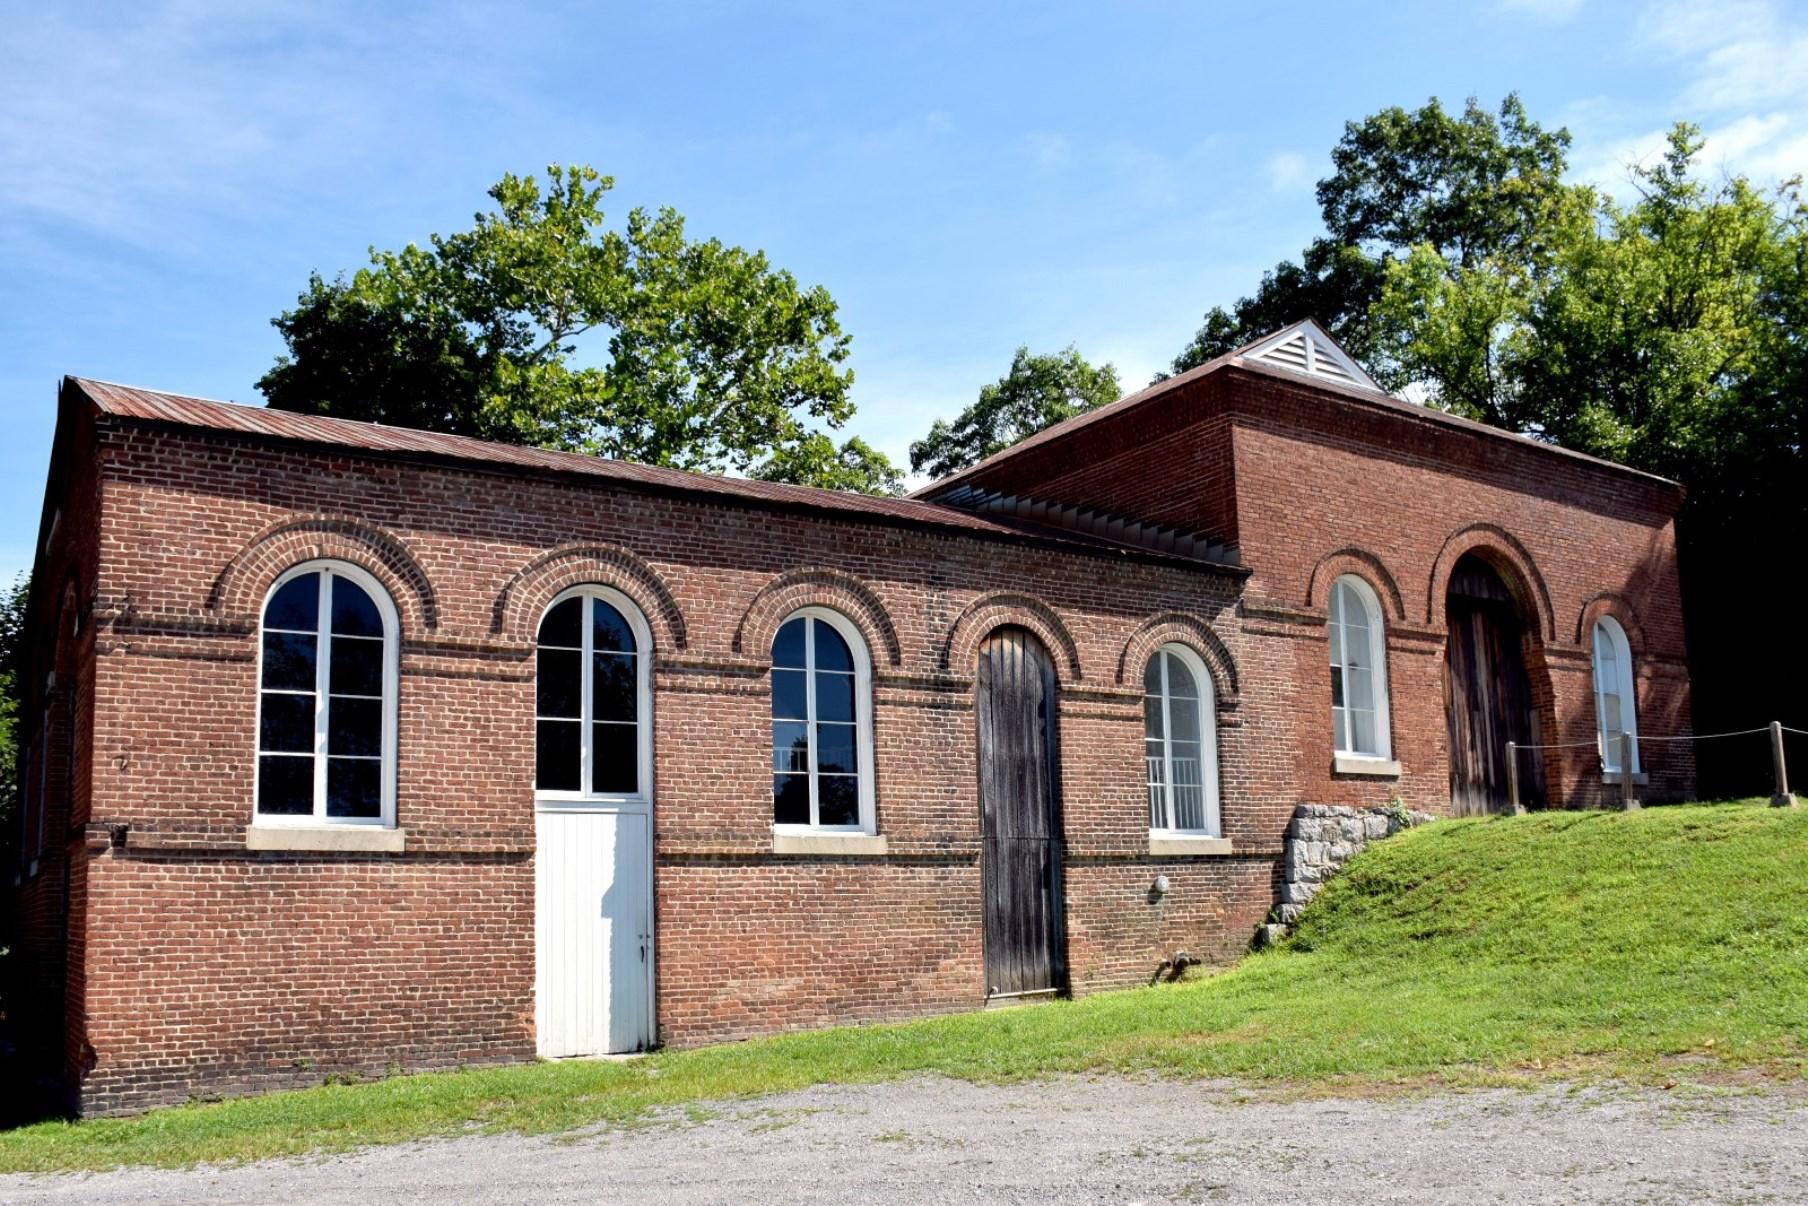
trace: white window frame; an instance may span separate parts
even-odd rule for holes
[[[1202,657],[1189,646],[1177,642],[1161,645],[1152,656],[1160,664],[1161,684],[1163,783],[1163,810],[1170,827],[1150,825],[1150,837],[1222,836],[1218,764],[1215,685]],[[1168,666],[1163,654],[1173,655],[1185,665],[1198,684],[1200,767],[1203,790],[1203,828],[1183,829],[1171,826],[1175,813],[1172,747],[1174,735]],[[1147,724],[1145,715],[1144,750],[1147,757]]]
[[[1375,714],[1376,750],[1362,751],[1346,748],[1349,742],[1338,742],[1333,715],[1333,741],[1335,757],[1342,759],[1387,763],[1392,759],[1390,714],[1391,702],[1388,683],[1385,621],[1378,596],[1368,582],[1357,574],[1345,574],[1333,581],[1327,604],[1327,624],[1339,623],[1334,617],[1344,611],[1337,601],[1339,591],[1349,588],[1363,606],[1367,622],[1369,651],[1372,668]],[[1347,659],[1350,631],[1345,623],[1339,635],[1339,646],[1346,651],[1346,658],[1339,667],[1344,677],[1347,709],[1350,664]],[[1354,728],[1346,722],[1345,731],[1353,734]]]
[[[314,559],[292,566],[276,579],[263,598],[258,615],[255,681],[257,703],[253,732],[252,817],[256,828],[395,827],[397,722],[399,691],[399,617],[389,593],[376,578],[356,565],[330,559]],[[285,754],[279,756],[311,756],[314,763],[313,811],[309,814],[262,814],[259,797],[261,777],[261,714],[265,690],[262,679],[266,613],[273,597],[287,583],[303,575],[320,573],[320,596],[316,627],[315,747],[311,755]],[[331,650],[331,589],[334,576],[344,577],[365,591],[376,606],[383,625],[382,735],[380,749],[380,816],[371,818],[335,817],[327,815],[327,744]]]
[[[854,825],[827,825],[772,822],[774,835],[845,834],[876,835],[876,820],[870,653],[858,628],[847,617],[830,608],[811,605],[794,610],[773,630],[775,634],[795,619],[812,618],[828,624],[843,638],[851,652],[855,669],[855,717],[858,782],[858,823]],[[819,816],[816,726],[814,628],[806,628],[806,726],[809,767],[807,773],[812,818]],[[768,783],[777,772],[768,753]],[[767,747],[772,749],[771,718],[767,719]],[[768,677],[768,704],[773,689]]]
[[[1613,647],[1617,672],[1615,689],[1619,696],[1622,728],[1632,736],[1632,773],[1640,774],[1640,756],[1634,674],[1630,646],[1623,628],[1612,616],[1601,616],[1591,628],[1591,674],[1597,723],[1597,738],[1603,772],[1616,775],[1621,772],[1618,734],[1607,733],[1601,678],[1602,668],[1599,657],[1599,641],[1604,634]]]
[[[629,793],[588,791],[593,781],[594,738],[593,719],[594,634],[591,605],[583,607],[581,626],[580,781],[583,786],[578,790],[542,790],[537,785],[537,768],[534,794],[536,802],[588,809],[651,807],[653,767],[651,665],[652,639],[650,627],[636,603],[621,591],[599,584],[580,584],[558,594],[542,612],[535,630],[536,682],[539,629],[554,608],[573,598],[605,601],[626,619],[635,641],[637,791]],[[536,744],[539,719],[536,691],[534,718]]]

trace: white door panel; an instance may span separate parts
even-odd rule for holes
[[[649,872],[649,817],[642,811],[539,811],[536,820],[536,1017],[539,1053],[546,1056],[592,1055],[645,1049],[651,1042],[652,929]]]

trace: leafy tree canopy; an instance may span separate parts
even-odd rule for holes
[[[506,176],[488,192],[496,206],[469,229],[396,251],[371,252],[371,266],[330,281],[314,274],[295,307],[273,320],[289,348],[258,384],[273,408],[405,425],[703,471],[752,471],[769,478],[855,489],[884,489],[897,478],[883,456],[861,442],[835,448],[822,429],[839,429],[852,415],[848,345],[829,294],[769,265],[763,254],[687,237],[682,217],[670,208],[631,210],[621,230],[606,229],[602,201],[614,182],[587,167],[553,165],[543,188],[534,177]],[[606,363],[588,363],[579,351],[607,347]]]
[[[18,724],[22,706],[21,661],[24,651],[26,609],[28,604],[30,577],[22,572],[7,589],[0,590],[0,869],[13,866],[12,848],[18,840],[21,775]]]
[[[1415,112],[1394,107],[1347,125],[1332,154],[1333,172],[1316,187],[1326,232],[1306,249],[1298,262],[1284,261],[1265,275],[1254,294],[1208,312],[1199,332],[1173,363],[1172,372],[1182,372],[1302,318],[1314,317],[1387,386],[1405,384],[1369,315],[1381,292],[1387,264],[1422,246],[1452,270],[1494,255],[1530,260],[1539,254],[1545,214],[1565,193],[1561,180],[1570,139],[1566,130],[1546,131],[1528,117],[1516,94],[1509,94],[1494,115],[1469,98],[1461,114],[1448,113],[1435,97]]]
[[[855,492],[898,496],[904,493],[903,475],[884,454],[859,437],[851,437],[838,447],[828,436],[812,431],[796,442],[775,450],[771,457],[753,470],[749,476],[762,480],[807,484],[823,488]]]
[[[977,401],[951,422],[936,420],[925,438],[912,444],[910,451],[912,471],[940,477],[959,471],[1055,423],[1117,400],[1122,393],[1115,368],[1110,364],[1093,367],[1071,345],[1060,353],[1032,355],[1027,347],[1018,347],[1009,371],[998,381],[981,388]]]
[[[1772,198],[1738,177],[1710,189],[1694,170],[1702,141],[1694,126],[1676,126],[1662,161],[1632,170],[1638,199],[1627,205],[1580,187],[1549,209],[1534,262],[1496,253],[1453,268],[1435,266],[1436,253],[1427,245],[1388,265],[1376,317],[1405,375],[1420,383],[1435,405],[1686,481],[1694,491],[1760,453],[1747,436],[1761,431],[1760,444],[1801,451],[1803,402],[1778,388],[1801,368],[1805,228],[1801,204],[1792,184]]]

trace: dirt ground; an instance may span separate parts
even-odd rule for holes
[[[1069,1078],[993,1088],[937,1079],[823,1089],[721,1105],[637,1127],[546,1138],[484,1136],[372,1149],[351,1155],[182,1171],[126,1170],[91,1176],[0,1177],[0,1202],[304,1202],[713,1202],[750,1199],[762,1206],[824,1202],[1203,1202],[1259,1199],[1290,1202],[1751,1202],[1808,1199],[1808,1102],[1800,1093],[1554,1087],[1360,1099],[1261,1100],[1227,1084],[1114,1078]]]

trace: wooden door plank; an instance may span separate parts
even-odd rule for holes
[[[1020,629],[1004,628],[990,636],[979,650],[976,705],[982,838],[983,914],[988,991],[1003,993],[1034,992],[1058,987],[1059,886],[1055,884],[1057,832],[1055,821],[1056,768],[1053,761],[1053,667],[1036,638]]]

